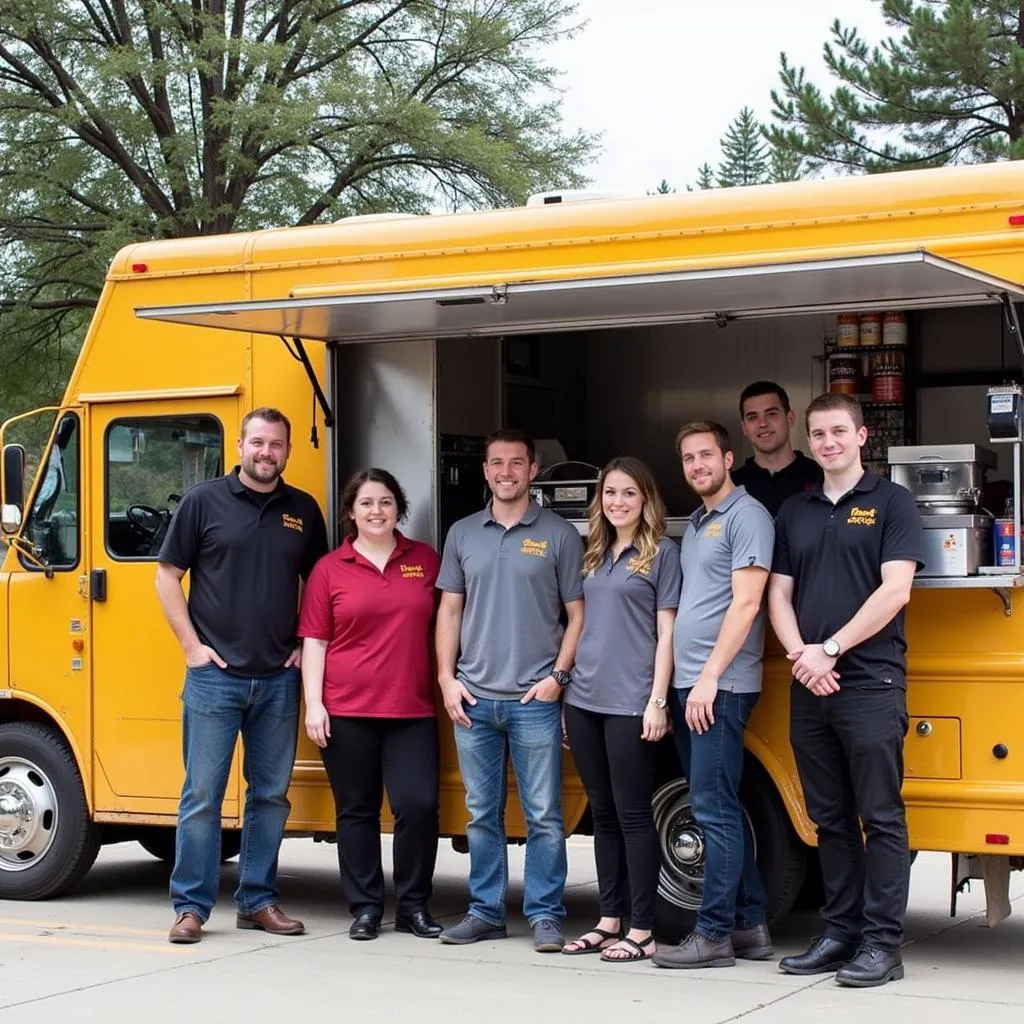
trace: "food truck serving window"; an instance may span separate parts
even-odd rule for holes
[[[662,323],[678,323],[865,309],[975,305],[1000,300],[1004,293],[1016,300],[1024,298],[1022,287],[923,251],[882,255],[562,281],[507,283],[456,289],[352,295],[310,293],[274,300],[136,308],[137,317],[254,333],[350,342],[495,335]]]

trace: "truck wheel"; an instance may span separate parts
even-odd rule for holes
[[[652,803],[661,859],[655,914],[655,932],[659,941],[676,943],[692,929],[703,897],[705,844],[703,831],[693,817],[687,782],[677,778],[663,786],[656,792]],[[745,814],[753,834],[757,859],[766,888],[768,924],[778,921],[791,909],[803,882],[806,869],[806,850],[792,829],[780,798],[759,768],[747,768],[741,792]]]
[[[15,722],[0,725],[0,899],[39,900],[63,894],[81,880],[95,860],[99,847],[99,828],[91,821],[81,778],[75,759],[63,740],[52,728],[37,723]]]
[[[176,828],[166,826],[155,826],[141,831],[136,838],[142,847],[153,856],[168,864],[173,865],[175,860]],[[239,854],[241,842],[241,831],[224,829],[221,834],[221,861],[226,862]]]

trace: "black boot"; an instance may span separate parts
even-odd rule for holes
[[[812,975],[836,971],[851,961],[857,952],[857,944],[844,942],[831,938],[822,936],[814,938],[805,953],[782,958],[779,963],[780,970],[785,973],[797,975]]]
[[[904,969],[900,950],[889,951],[870,947],[861,947],[851,961],[836,973],[836,980],[839,984],[850,987],[876,987],[904,977]]]

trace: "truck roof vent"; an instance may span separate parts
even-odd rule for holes
[[[637,198],[640,194],[623,190],[562,190],[535,194],[530,196],[527,201],[526,206],[542,206],[573,202],[581,202],[618,199]]]

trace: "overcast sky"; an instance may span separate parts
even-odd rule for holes
[[[880,15],[880,4],[866,0],[579,0],[580,15],[589,22],[576,38],[552,48],[552,62],[563,70],[565,127],[603,133],[603,151],[589,170],[593,188],[621,190],[643,194],[665,178],[679,189],[695,180],[697,167],[705,161],[717,164],[721,134],[745,104],[767,121],[771,110],[770,90],[778,84],[779,53],[784,50],[792,62],[807,67],[809,78],[829,93],[832,88],[820,55],[833,19],[855,26],[873,44],[890,34]]]

